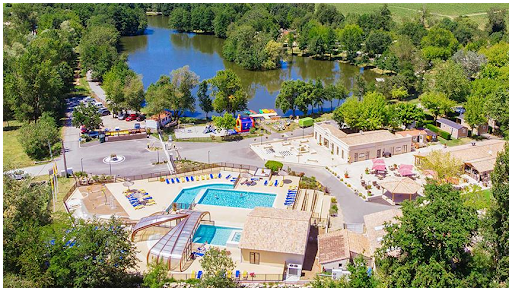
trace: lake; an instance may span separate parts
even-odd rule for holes
[[[312,80],[319,79],[329,84],[339,79],[343,80],[348,89],[352,87],[352,78],[361,73],[366,81],[374,81],[378,74],[355,66],[338,62],[315,60],[310,58],[294,56],[289,62],[284,62],[280,69],[268,71],[250,71],[242,68],[234,63],[226,61],[222,56],[222,48],[224,40],[211,35],[188,33],[180,33],[167,27],[168,17],[164,16],[148,16],[148,26],[144,35],[124,37],[121,38],[122,51],[128,55],[128,64],[131,69],[142,76],[145,88],[158,80],[161,75],[168,74],[173,70],[188,65],[202,80],[211,78],[219,71],[227,68],[233,70],[241,79],[243,85],[249,95],[248,109],[256,111],[263,108],[275,108],[275,100],[283,81],[293,79]],[[196,103],[197,110],[193,113],[187,112],[187,116],[200,117],[204,116]],[[324,107],[325,111],[330,111],[330,102],[325,102]],[[284,113],[280,110],[275,110],[282,115],[291,115],[291,111]],[[333,101],[335,106],[338,101]]]

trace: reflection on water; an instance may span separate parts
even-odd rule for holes
[[[295,79],[311,80],[319,79],[328,84],[340,78],[349,89],[352,83],[351,79],[361,72],[359,67],[337,62],[314,60],[310,58],[295,57],[290,58],[289,62],[284,62],[281,69],[269,71],[248,71],[231,62],[225,61],[222,57],[222,48],[224,40],[217,38],[212,35],[205,35],[189,33],[179,33],[167,28],[168,17],[162,16],[149,16],[147,34],[138,36],[122,37],[121,41],[123,52],[128,53],[128,65],[138,74],[142,74],[145,88],[157,80],[163,74],[168,74],[173,70],[188,65],[192,71],[199,75],[201,80],[213,77],[217,71],[228,68],[234,71],[241,79],[243,85],[251,98],[248,105],[249,109],[257,111],[262,108],[275,108],[275,99],[284,80]],[[363,76],[367,81],[371,81],[378,77],[376,73],[369,71],[364,71]],[[197,105],[197,113],[186,115],[197,116],[202,115]],[[325,109],[330,108],[330,102],[326,102]],[[291,113],[286,111],[286,115]]]

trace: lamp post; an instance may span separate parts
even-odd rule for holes
[[[109,166],[110,172],[110,176],[112,176],[112,171],[111,162],[109,159]]]
[[[81,171],[84,172],[83,163],[83,156],[80,160],[81,166]]]

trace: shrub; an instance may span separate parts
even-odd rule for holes
[[[432,124],[426,124],[426,128],[436,133],[440,133],[438,132],[441,131],[439,128]]]
[[[31,158],[35,160],[42,160],[50,157],[50,149],[47,144],[50,144],[51,149],[53,156],[58,156],[61,150],[60,137],[60,132],[54,119],[45,112],[42,117],[34,124],[25,124],[21,129],[22,134],[19,139],[22,146],[26,154]]]
[[[336,203],[337,201],[338,200],[334,197],[331,198],[331,203]]]
[[[252,134],[255,134],[256,132],[256,128],[254,127],[252,127],[249,132]]]
[[[270,160],[265,163],[265,167],[273,171],[273,172],[277,172],[278,171],[283,167],[283,163],[276,161]]]
[[[447,140],[450,140],[451,138],[451,134],[450,134],[447,132],[441,130],[439,133],[439,135],[443,138]]]

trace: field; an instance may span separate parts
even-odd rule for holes
[[[34,162],[26,155],[17,137],[20,135],[20,130],[21,124],[16,121],[9,121],[9,125],[7,128],[7,124],[8,123],[4,122],[3,127],[3,150],[4,162],[3,160],[4,170],[10,167],[20,168],[24,167],[33,166]]]
[[[434,17],[447,17],[454,18],[462,15],[466,15],[479,24],[480,28],[484,28],[485,24],[487,20],[486,13],[491,7],[495,7],[507,9],[509,8],[509,3],[445,3],[441,4],[437,3],[389,3],[388,7],[392,14],[395,21],[401,21],[402,18],[410,18],[419,10],[420,10],[424,5]],[[349,13],[363,14],[364,13],[370,13],[380,8],[384,4],[380,3],[370,3],[366,4],[352,3],[331,3],[335,6],[345,15]]]

